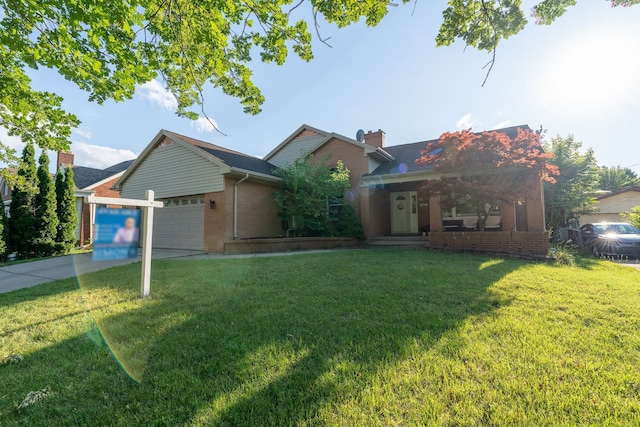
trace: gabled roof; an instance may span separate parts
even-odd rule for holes
[[[240,152],[192,138],[169,131],[165,131],[168,136],[181,140],[198,149],[213,156],[218,160],[230,168],[245,171],[258,173],[267,175],[271,175],[277,167],[266,161]]]
[[[317,150],[329,141],[333,139],[338,139],[342,141],[364,149],[364,153],[371,155],[379,160],[386,161],[390,160],[390,157],[385,149],[381,149],[364,143],[359,142],[356,140],[337,133],[324,131],[306,124],[303,124],[291,134],[281,143],[263,158],[267,161],[274,156],[298,136],[302,132],[306,130],[316,133],[322,137],[315,146],[311,147],[310,152],[313,152]]]
[[[632,187],[628,187],[612,192],[608,192],[603,194],[596,197],[597,200],[600,200],[619,195],[624,193],[631,192],[639,192],[640,194],[640,186],[630,186]]]
[[[210,162],[219,166],[222,173],[236,172],[244,174],[248,173],[265,178],[274,179],[281,179],[272,174],[276,167],[268,162],[261,159],[226,148],[182,135],[162,129],[152,140],[134,162],[124,173],[114,186],[118,189],[128,177],[157,146],[163,141],[165,137],[176,143],[181,145],[196,154],[203,157]]]
[[[117,173],[122,172],[128,168],[133,162],[135,160],[128,160],[117,164],[103,170],[115,173]]]
[[[89,188],[101,182],[115,177],[122,172],[127,169],[127,167],[133,163],[133,159],[128,161],[125,161],[104,169],[100,169],[81,166],[73,166],[74,178],[75,187],[80,190]]]
[[[382,164],[369,175],[389,175],[426,172],[433,171],[434,164],[420,165],[416,164],[416,160],[422,156],[421,151],[426,149],[429,145],[437,143],[438,139],[434,139],[420,142],[384,147],[384,151],[392,156],[393,160]],[[526,130],[530,129],[528,125],[521,125],[500,129],[496,129],[492,131],[504,133],[511,138],[516,138],[518,129]],[[483,132],[476,132],[477,135]]]
[[[276,167],[270,163],[261,159],[254,157],[225,150],[200,146],[199,148],[210,154],[211,154],[233,168],[241,169],[253,172],[256,172],[268,175],[272,175]]]
[[[302,132],[306,130],[316,133],[324,137],[326,137],[329,133],[325,131],[315,128],[305,124],[303,124],[291,134],[281,143],[272,150],[266,155],[264,157],[265,160],[267,160],[273,156],[294,139]]]

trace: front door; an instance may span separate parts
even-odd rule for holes
[[[413,191],[405,192],[391,193],[390,197],[391,209],[391,234],[418,234],[418,213],[417,192]]]

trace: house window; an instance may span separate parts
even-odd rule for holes
[[[339,213],[342,208],[344,204],[344,194],[342,193],[338,195],[327,198],[327,209],[330,222],[337,222]]]
[[[443,218],[477,217],[477,214],[475,206],[469,202],[467,197],[456,198],[453,203],[451,202],[452,196],[443,196],[442,201],[443,209],[442,214]],[[499,202],[490,208],[489,216],[501,216],[501,205]]]

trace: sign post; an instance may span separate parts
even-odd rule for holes
[[[141,297],[147,297],[150,291],[151,258],[152,248],[153,212],[154,208],[162,208],[164,203],[154,200],[154,194],[153,190],[147,190],[145,195],[147,200],[141,200],[88,196],[86,199],[87,203],[96,204],[113,205],[117,205],[129,207],[140,207],[144,209],[144,229],[142,245],[142,263],[141,286]]]

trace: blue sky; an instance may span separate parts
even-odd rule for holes
[[[637,132],[640,114],[640,7],[611,8],[606,0],[580,2],[551,26],[535,26],[532,20],[521,33],[503,42],[498,48],[496,62],[485,86],[481,87],[486,72],[482,67],[491,59],[489,54],[464,47],[460,42],[448,47],[436,48],[434,39],[439,27],[445,2],[422,1],[393,7],[378,28],[368,28],[362,23],[342,30],[325,23],[320,31],[333,47],[314,42],[314,61],[306,63],[292,54],[284,66],[254,62],[254,80],[266,97],[262,113],[256,116],[245,115],[237,100],[211,89],[206,92],[205,110],[227,136],[173,115],[173,100],[156,81],[140,87],[132,100],[122,103],[108,102],[102,106],[87,102],[87,95],[51,71],[41,70],[31,73],[35,88],[55,92],[63,96],[65,109],[78,115],[83,124],[72,134],[72,148],[79,166],[104,167],[132,158],[142,151],[159,130],[163,128],[259,157],[263,156],[303,124],[355,138],[357,129],[386,131],[387,146],[438,138],[442,132],[468,128],[478,131],[521,124],[548,129],[547,137],[572,135],[583,143],[583,148],[593,147],[599,165],[630,167],[640,175],[640,139]],[[0,134],[4,142],[21,149],[20,142]],[[523,1],[527,11],[534,2]],[[311,15],[308,4],[305,13]]]

